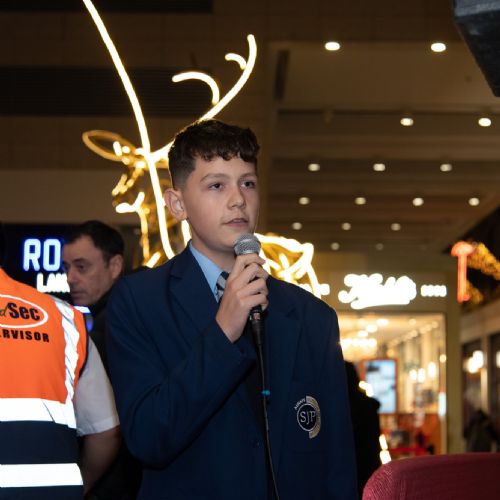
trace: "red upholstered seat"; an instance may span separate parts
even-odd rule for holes
[[[416,457],[396,460],[382,466],[371,476],[363,491],[363,500],[500,500],[500,453],[466,453],[464,454]]]

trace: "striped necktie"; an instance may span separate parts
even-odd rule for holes
[[[226,271],[222,271],[217,280],[216,285],[216,294],[217,300],[219,303],[221,299],[225,289],[226,281],[229,275]]]

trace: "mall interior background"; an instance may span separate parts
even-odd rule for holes
[[[323,297],[339,312],[344,355],[357,364],[361,376],[371,378],[384,402],[382,420],[391,448],[414,450],[416,434],[421,431],[437,453],[463,450],[462,430],[472,408],[482,406],[500,425],[500,308],[498,287],[500,176],[500,105],[459,32],[449,0],[382,1],[324,0],[256,0],[95,1],[125,63],[143,107],[153,148],[164,146],[178,130],[200,116],[210,107],[210,92],[203,82],[171,83],[172,74],[194,69],[210,73],[225,91],[236,82],[240,69],[223,58],[228,51],[248,55],[247,34],[255,35],[258,49],[256,68],[244,89],[218,117],[254,128],[263,147],[259,165],[263,202],[259,230],[315,244],[314,269],[331,292]],[[11,272],[23,275],[22,246],[24,238],[46,239],[62,236],[67,225],[95,217],[120,227],[127,239],[129,268],[138,260],[138,221],[133,214],[119,214],[113,209],[111,191],[125,169],[123,164],[106,160],[89,150],[81,140],[83,131],[110,130],[139,146],[140,139],[131,108],[112,63],[83,4],[77,0],[41,2],[16,0],[0,3],[0,213],[19,246],[11,251]],[[464,238],[484,243],[493,256],[488,273],[471,269],[469,277],[485,297],[479,305],[457,303],[457,258],[450,256],[451,245]],[[346,277],[378,274],[383,281],[407,277],[414,293],[398,288],[399,296],[410,293],[405,304],[383,303],[354,308],[352,299],[341,301],[338,293],[349,294]],[[431,51],[433,41],[447,44],[444,53]],[[338,42],[340,50],[325,50],[327,41]],[[492,120],[488,127],[478,125],[480,117]]]

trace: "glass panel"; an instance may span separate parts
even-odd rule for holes
[[[445,320],[443,314],[408,314],[378,315],[372,312],[363,314],[339,313],[339,318],[342,347],[345,359],[355,363],[364,382],[369,382],[374,375],[374,366],[378,364],[386,364],[392,361],[396,374],[394,382],[396,397],[392,398],[385,379],[384,392],[379,398],[388,398],[396,402],[393,412],[379,410],[382,429],[389,443],[389,448],[393,457],[446,452],[446,371]],[[377,399],[377,392],[382,387],[377,378],[377,387],[367,387]]]
[[[488,365],[490,369],[489,376],[490,383],[489,394],[490,401],[489,402],[491,416],[495,424],[497,429],[500,429],[500,333],[491,336],[490,341],[490,359]]]

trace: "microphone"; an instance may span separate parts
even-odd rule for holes
[[[261,244],[257,237],[252,233],[247,233],[239,236],[234,245],[234,251],[237,256],[254,253],[259,254],[261,249]],[[250,310],[249,317],[254,333],[255,333],[257,342],[260,343],[261,339],[262,324],[261,323],[262,309],[260,305],[257,305]]]

